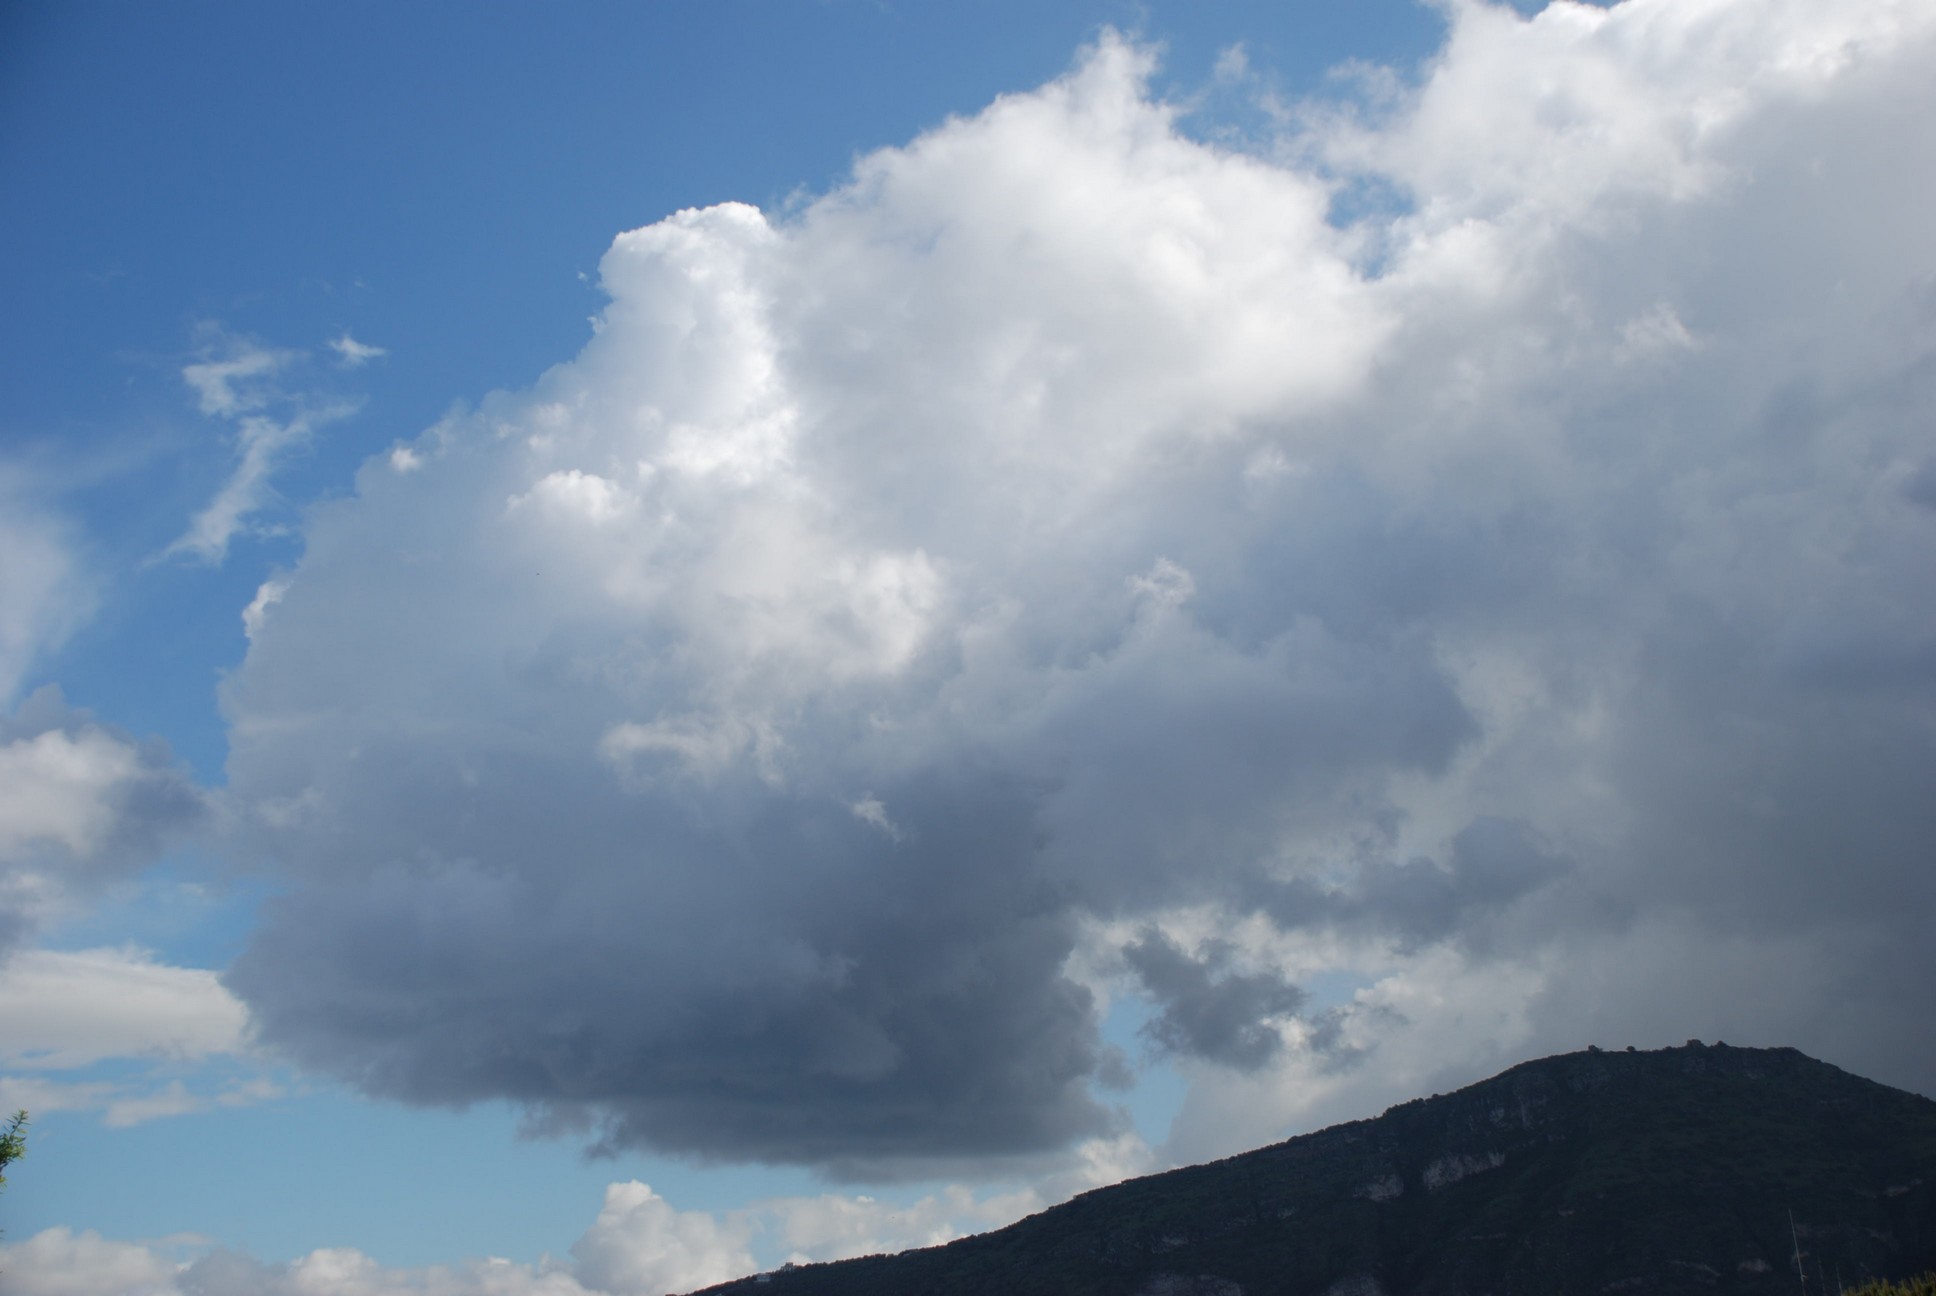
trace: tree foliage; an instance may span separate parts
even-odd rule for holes
[[[0,1135],[0,1187],[5,1185],[5,1168],[25,1154],[25,1131],[28,1121],[28,1113],[24,1110],[19,1110],[8,1123],[4,1135]]]

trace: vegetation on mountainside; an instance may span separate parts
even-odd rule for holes
[[[1702,1293],[1714,1296],[1797,1296],[1793,1254],[1800,1249],[1814,1288],[1818,1263],[1853,1283],[1920,1272],[1936,1264],[1936,1102],[1852,1076],[1791,1049],[1743,1049],[1690,1043],[1686,1048],[1618,1053],[1593,1050],[1527,1063],[1461,1091],[1398,1105],[1378,1119],[1349,1123],[1240,1156],[1101,1188],[1004,1229],[930,1249],[792,1269],[714,1289],[752,1296],[983,1296],[1086,1296],[1382,1293],[1391,1296],[1556,1296],[1563,1293]]]
[[[1936,1272],[1930,1272],[1898,1282],[1879,1280],[1846,1290],[1846,1296],[1936,1296]]]

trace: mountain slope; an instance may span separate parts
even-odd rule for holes
[[[1797,1294],[1789,1221],[1791,1210],[1808,1269],[1808,1290],[1936,1267],[1936,1102],[1853,1076],[1793,1050],[1690,1045],[1651,1052],[1580,1052],[1526,1063],[1455,1093],[1398,1105],[1377,1119],[1348,1123],[1238,1156],[1099,1189],[1003,1229],[927,1250],[791,1269],[708,1289],[750,1296],[1030,1296],[1379,1296],[1434,1296],[1676,1292]]]

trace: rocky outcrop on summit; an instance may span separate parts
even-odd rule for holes
[[[1695,1293],[1796,1296],[1794,1236],[1802,1248],[1810,1292],[1936,1268],[1936,1102],[1853,1076],[1792,1050],[1690,1045],[1644,1052],[1587,1051],[1529,1062],[1459,1092],[1401,1104],[1376,1119],[1345,1124],[1239,1156],[1099,1189],[998,1231],[930,1249],[800,1268],[709,1290],[762,1295],[1131,1296],[1152,1292],[1225,1296],[1530,1296]]]

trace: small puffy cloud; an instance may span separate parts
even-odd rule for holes
[[[149,863],[165,843],[195,826],[206,814],[202,796],[161,743],[140,743],[68,707],[52,687],[31,694],[11,716],[0,717],[0,955],[35,924],[61,913]]]
[[[856,818],[873,826],[896,842],[904,840],[905,834],[888,816],[886,806],[877,798],[869,794],[852,803],[849,808]]]
[[[260,585],[251,601],[242,612],[241,617],[246,637],[252,641],[258,634],[269,611],[281,598],[287,587],[286,581],[271,578]]]
[[[387,348],[363,343],[346,331],[336,338],[329,341],[328,345],[337,354],[340,363],[349,368],[355,368],[388,354]]]
[[[31,1296],[662,1296],[713,1285],[788,1261],[820,1261],[928,1245],[1012,1222],[1044,1204],[1034,1192],[980,1196],[957,1184],[902,1206],[863,1195],[778,1198],[722,1213],[678,1210],[644,1183],[629,1181],[609,1185],[597,1216],[563,1259],[547,1255],[530,1264],[492,1257],[419,1267],[392,1267],[351,1248],[323,1248],[286,1264],[271,1264],[191,1238],[144,1244],[109,1240],[96,1233],[54,1228],[0,1248],[0,1269],[9,1275],[9,1291]],[[754,1258],[755,1246],[774,1257],[764,1264]]]
[[[176,1265],[157,1251],[143,1245],[109,1240],[92,1230],[76,1232],[64,1227],[47,1229],[26,1240],[0,1246],[0,1264],[7,1276],[9,1290],[19,1296],[181,1296]]]
[[[112,1241],[94,1232],[52,1228],[23,1241],[0,1246],[0,1264],[8,1275],[9,1291],[24,1296],[648,1296],[642,1289],[598,1293],[582,1286],[558,1265],[522,1265],[495,1259],[420,1268],[390,1268],[351,1248],[321,1249],[288,1264],[269,1264],[229,1251],[211,1251],[185,1262],[174,1257],[181,1248]]]
[[[1192,1085],[1171,1151],[1211,1154],[1366,1101],[1429,1081],[1584,1042],[1585,1002],[1650,1040],[1704,1033],[1809,1047],[1901,1085],[1936,1087],[1930,1013],[1936,601],[1928,597],[1936,165],[1936,12],[1858,3],[1553,6],[1531,17],[1475,1],[1452,6],[1442,55],[1380,96],[1287,114],[1295,132],[1266,157],[1202,142],[1148,88],[1151,53],[1111,35],[1059,79],[860,160],[849,183],[781,218],[738,204],[682,212],[616,238],[600,269],[610,302],[578,357],[367,465],[355,496],[316,514],[224,691],[234,843],[286,884],[226,981],[285,1057],[409,1103],[519,1102],[540,1127],[683,1153],[888,1177],[977,1157],[1029,1162],[1121,1135],[1125,1119],[1095,1092],[1121,1062],[1098,1035],[1105,982],[1151,1001],[1157,1038]],[[1752,946],[1807,951],[1808,979],[1780,998],[1754,991]],[[1701,991],[1657,995],[1659,968],[1681,968]]]
[[[117,824],[106,806],[106,793],[141,774],[139,752],[103,730],[90,728],[73,732],[54,728],[14,739],[0,750],[0,778],[8,789],[0,801],[0,854],[15,858],[37,844],[60,847],[71,856],[98,854]]]
[[[679,1212],[643,1183],[635,1181],[609,1185],[601,1211],[591,1228],[571,1248],[576,1279],[596,1290],[613,1292],[678,1291],[713,1285],[746,1274],[756,1268],[748,1246],[748,1228],[744,1223],[722,1222],[707,1212]]]

